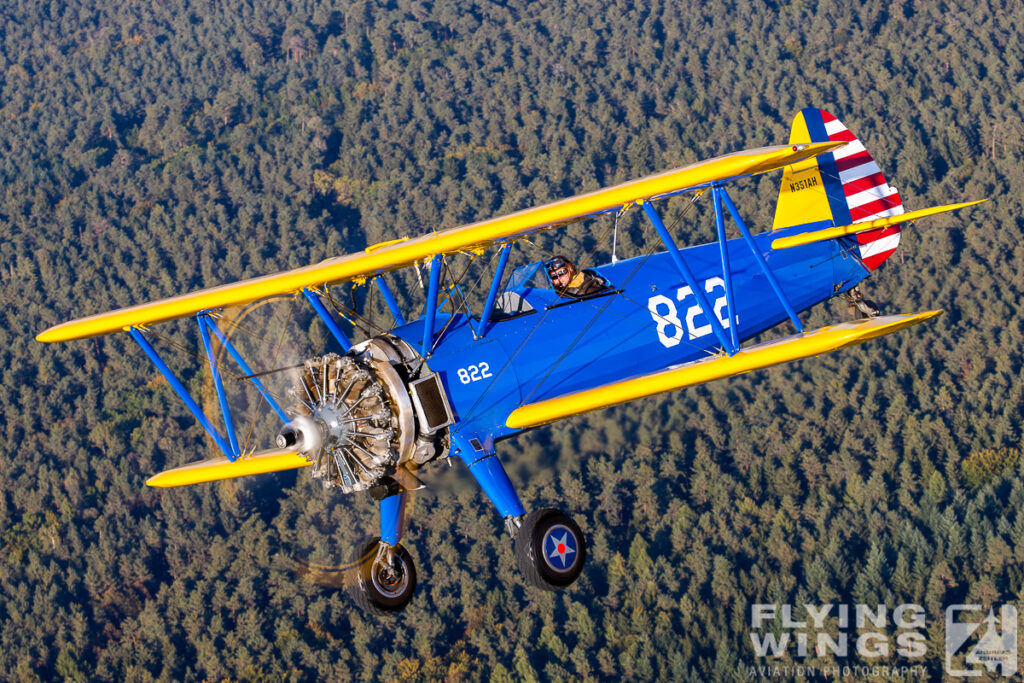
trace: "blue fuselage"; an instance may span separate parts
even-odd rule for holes
[[[446,388],[459,432],[488,444],[517,432],[504,423],[515,407],[649,373],[708,356],[722,349],[718,339],[668,252],[663,252],[593,268],[612,285],[607,294],[583,300],[562,299],[548,286],[537,286],[544,279],[542,266],[533,279],[508,289],[523,298],[531,311],[491,322],[483,338],[474,339],[475,322],[460,314],[448,321],[426,362],[439,375]],[[771,239],[809,229],[807,225],[753,236],[793,310],[802,311],[856,285],[870,272],[836,239],[777,252],[770,249]],[[736,329],[739,341],[747,340],[786,320],[787,314],[745,241],[728,240],[728,255],[738,323]],[[682,250],[683,258],[706,293],[707,301],[728,335],[731,324],[718,243],[711,243]],[[424,322],[422,318],[392,331],[417,348],[422,340]]]

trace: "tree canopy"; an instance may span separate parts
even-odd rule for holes
[[[7,483],[0,492],[0,667],[17,680],[654,679],[727,679],[758,663],[749,640],[752,603],[920,603],[928,614],[928,671],[942,671],[942,608],[955,602],[1020,602],[1024,577],[1024,490],[1021,460],[1024,224],[1022,4],[1003,0],[958,3],[866,0],[860,3],[692,2],[359,1],[102,3],[25,0],[0,12],[0,374],[1,471]],[[386,240],[496,215],[738,149],[786,142],[791,116],[805,105],[828,108],[862,139],[910,208],[992,196],[982,208],[908,231],[898,252],[867,284],[888,312],[946,308],[938,322],[847,351],[585,416],[505,442],[499,450],[528,508],[558,504],[580,521],[592,550],[577,586],[560,594],[537,593],[520,581],[501,521],[463,471],[434,466],[428,490],[417,495],[406,539],[420,572],[418,595],[400,618],[376,619],[358,612],[344,593],[309,580],[302,563],[331,564],[377,522],[369,499],[328,496],[303,473],[161,491],[143,486],[148,475],[205,455],[206,437],[124,335],[48,347],[32,340],[46,326],[82,315],[305,264]],[[732,192],[752,227],[770,227],[778,178],[749,180]],[[607,259],[611,247],[584,226],[546,237],[543,245]],[[676,227],[682,243],[706,242],[713,235],[703,206]],[[196,391],[204,382],[198,366],[183,354],[173,360]],[[835,321],[844,310],[827,303],[806,316],[812,326]],[[647,236],[635,225],[626,228],[622,250],[642,250]]]

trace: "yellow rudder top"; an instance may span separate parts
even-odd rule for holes
[[[785,167],[772,230],[808,223],[833,219],[832,212],[825,192],[819,167],[816,156]],[[799,112],[794,119],[791,130],[790,143],[794,145],[810,143],[811,139],[803,112]]]

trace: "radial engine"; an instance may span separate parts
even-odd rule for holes
[[[295,448],[313,463],[313,476],[322,480],[326,488],[338,488],[347,493],[380,487],[380,497],[389,495],[396,484],[393,475],[402,467],[412,469],[446,454],[449,446],[447,427],[453,423],[452,412],[439,376],[430,371],[423,359],[405,341],[390,335],[382,335],[361,343],[344,355],[330,354],[306,360],[300,370],[297,386],[288,392],[293,404],[289,412],[293,417],[277,435],[278,448]]]

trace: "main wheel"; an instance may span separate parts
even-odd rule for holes
[[[529,513],[524,520],[515,538],[515,551],[518,567],[529,583],[546,590],[561,590],[572,584],[582,572],[586,555],[586,545],[582,532],[573,520],[557,509],[543,509]]]
[[[413,561],[407,550],[399,544],[392,548],[392,561],[390,566],[379,553],[381,543],[379,538],[373,537],[357,547],[353,562],[355,573],[355,580],[350,589],[355,600],[363,609],[372,613],[383,614],[398,612],[406,606],[412,598],[416,584],[416,574]]]

